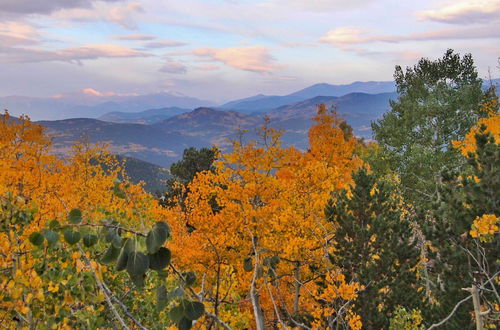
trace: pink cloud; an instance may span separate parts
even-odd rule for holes
[[[36,29],[30,25],[20,22],[8,21],[6,22],[0,22],[0,43],[6,46],[25,45],[30,44],[34,44],[38,43],[38,39],[40,35]]]
[[[56,61],[73,62],[79,64],[84,60],[89,60],[101,58],[115,58],[138,57],[152,56],[149,54],[132,49],[109,44],[100,44],[98,45],[90,45],[75,47],[71,47],[58,50],[49,50],[26,48],[7,47],[3,49],[0,45],[0,61],[9,62],[39,62]]]
[[[112,5],[100,2],[96,2],[92,8],[78,8],[61,10],[52,14],[54,18],[62,20],[86,22],[91,21],[105,21],[113,23],[128,29],[136,29],[137,27],[133,19],[133,15],[139,13],[144,12],[142,5],[138,2],[130,2],[123,6]]]
[[[451,40],[483,39],[488,38],[500,38],[500,34],[497,33],[499,26],[478,26],[480,27],[454,28],[434,30],[416,33],[412,33],[405,35],[378,35],[372,36],[368,35],[368,31],[354,27],[341,27],[328,31],[326,35],[319,39],[320,42],[332,44],[344,50],[353,50],[352,45],[363,44],[377,42],[384,42],[395,43],[407,41]]]
[[[269,53],[268,48],[261,46],[252,46],[250,47],[214,48],[199,48],[194,50],[190,53],[196,56],[206,58],[215,61],[221,62],[228,66],[241,70],[255,72],[264,74],[268,74],[280,68],[281,66],[274,64],[274,59]]]
[[[146,34],[131,34],[127,35],[124,35],[114,36],[113,39],[120,40],[142,41],[152,40],[156,38],[155,36]]]
[[[500,19],[500,0],[464,0],[460,1],[455,1],[440,7],[442,8],[417,12],[417,17],[422,20],[430,20],[444,23],[459,24],[482,23],[488,23]]]
[[[147,48],[158,48],[177,47],[187,45],[187,43],[186,42],[178,41],[173,41],[166,40],[162,41],[159,41],[146,43],[144,46]]]

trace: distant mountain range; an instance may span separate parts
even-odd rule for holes
[[[167,169],[148,162],[131,157],[118,156],[119,161],[125,164],[124,168],[127,175],[132,183],[136,184],[140,182],[144,182],[144,189],[152,193],[163,192],[165,191],[165,181],[172,176]]]
[[[329,108],[334,108],[339,114],[343,118],[353,127],[354,134],[359,137],[370,139],[372,137],[371,128],[371,122],[381,118],[383,114],[390,109],[389,100],[397,98],[397,93],[391,93],[369,94],[363,93],[351,93],[340,97],[318,96],[313,98],[277,108],[269,111],[265,114],[271,119],[271,125],[276,128],[285,129],[283,140],[285,144],[292,144],[299,148],[304,149],[308,148],[307,133],[310,127],[313,123],[312,119],[316,114],[318,104],[324,104]]]
[[[352,93],[366,93],[373,94],[395,92],[396,87],[394,82],[377,82],[372,81],[368,82],[356,82],[345,85],[333,85],[324,83],[316,84],[293,93],[282,96],[267,96],[262,94],[239,100],[232,101],[218,107],[221,109],[229,109],[251,113],[252,112],[263,112],[297,102],[302,101],[318,96],[335,96],[337,97]]]
[[[119,123],[128,123],[147,124],[151,124],[156,123],[175,116],[184,113],[191,111],[192,110],[175,107],[167,107],[169,108],[152,109],[139,112],[113,112],[107,113],[97,119],[104,121]]]
[[[340,97],[320,96],[281,107],[256,115],[252,115],[229,110],[219,110],[203,107],[156,122],[151,118],[157,118],[158,114],[154,111],[140,113],[145,117],[139,120],[148,124],[106,122],[101,120],[85,118],[78,118],[54,121],[39,121],[53,137],[54,152],[63,155],[70,152],[70,146],[82,138],[86,138],[91,142],[103,142],[109,144],[110,151],[116,154],[139,159],[164,167],[168,167],[180,158],[184,149],[191,146],[199,148],[216,145],[224,151],[230,147],[228,140],[237,138],[242,130],[248,131],[244,136],[246,140],[256,137],[255,131],[264,123],[262,116],[266,115],[270,118],[272,127],[286,130],[283,139],[284,145],[294,145],[303,150],[307,148],[307,132],[312,123],[318,104],[325,104],[329,107],[335,106],[340,115],[346,119],[353,128],[356,135],[367,138],[371,138],[370,122],[379,118],[389,107],[389,100],[396,97],[395,93],[368,94],[363,93],[352,93]],[[137,113],[126,120],[138,120]]]
[[[263,115],[270,118],[272,127],[285,130],[283,141],[285,145],[294,145],[303,150],[307,149],[307,131],[313,123],[311,119],[315,115],[318,104],[325,104],[329,107],[334,106],[337,111],[352,127],[356,136],[371,139],[371,122],[380,118],[390,108],[389,100],[398,98],[392,82],[358,82],[346,85],[317,84],[285,96],[272,96],[258,95],[245,99],[233,101],[220,106],[203,106],[190,111],[192,105],[205,102],[175,94],[164,93],[139,96],[93,95],[76,95],[62,96],[58,99],[44,99],[30,103],[28,98],[23,99],[28,107],[40,110],[39,105],[46,101],[45,106],[63,107],[68,115],[76,111],[61,100],[81,103],[78,113],[90,117],[89,112],[100,119],[86,118],[77,118],[39,121],[53,137],[54,152],[62,155],[70,153],[70,146],[85,137],[91,142],[101,142],[108,143],[111,152],[151,163],[166,168],[181,157],[184,149],[192,146],[199,148],[217,145],[224,151],[230,147],[229,139],[237,138],[242,130],[246,130],[244,138],[248,140],[256,136],[255,132],[263,123]],[[96,99],[107,102],[95,104]],[[10,98],[0,98],[1,103]]]
[[[186,109],[191,109],[203,106],[214,106],[215,103],[190,97],[175,93],[166,92],[143,95],[95,95],[96,91],[92,92],[85,90],[78,93],[59,95],[49,98],[39,98],[20,96],[9,96],[0,98],[0,109],[7,109],[14,115],[26,114],[35,120],[55,120],[73,118],[98,118],[110,112],[134,112],[143,111],[147,109],[155,109],[169,107],[176,107]]]

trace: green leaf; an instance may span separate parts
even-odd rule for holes
[[[162,286],[158,287],[156,293],[156,301],[157,299],[156,310],[157,312],[161,312],[166,306],[168,302],[168,297],[166,288],[163,284]]]
[[[129,253],[135,250],[135,243],[133,239],[127,238],[124,243],[119,255],[117,261],[115,268],[116,271],[120,271],[126,269]]]
[[[256,273],[256,277],[259,278],[263,276],[263,269],[260,265],[259,267],[258,265]]]
[[[170,231],[171,232],[170,228],[167,223],[166,223],[162,221],[158,221],[160,222],[156,222],[155,227],[165,230],[167,234],[167,239],[170,235]]]
[[[116,248],[120,248],[122,244],[122,240],[121,238],[117,233],[113,238],[111,242]]]
[[[81,222],[82,220],[82,214],[80,210],[78,209],[72,209],[69,214],[68,217],[68,222],[72,224],[77,224]]]
[[[181,287],[179,287],[173,290],[168,293],[168,300],[169,300],[184,296],[185,292],[184,291]]]
[[[145,274],[149,266],[149,259],[144,253],[135,251],[130,253],[129,253],[128,257],[127,266],[127,271],[131,276]]]
[[[188,302],[186,305],[184,313],[186,318],[190,320],[196,320],[202,316],[204,314],[205,310],[204,304],[200,302]]]
[[[118,234],[118,230],[115,228],[107,228],[106,232],[105,233],[104,239],[107,243],[111,243],[112,244],[116,247],[118,248],[121,247],[121,239],[119,235]]]
[[[178,323],[184,316],[184,309],[181,304],[170,309],[169,314],[170,319],[175,323]]]
[[[166,240],[168,237],[169,231],[165,228],[166,224],[162,222],[157,222],[154,227],[148,234],[146,238],[146,243],[147,249],[150,254],[153,254],[157,252]]]
[[[29,240],[33,245],[38,246],[42,245],[44,241],[44,236],[38,232],[34,232],[29,236]]]
[[[280,257],[276,255],[270,258],[269,266],[274,269],[275,269],[278,264],[280,261]]]
[[[179,330],[188,330],[192,328],[192,321],[187,319],[188,318],[182,318],[177,324]]]
[[[102,264],[108,264],[112,262],[117,259],[118,256],[120,251],[119,249],[112,245],[110,245],[106,251],[104,253],[100,260]]]
[[[134,284],[135,286],[139,288],[143,288],[144,286],[145,279],[146,275],[144,274],[139,274],[137,275],[130,275],[131,280]]]
[[[243,267],[246,272],[251,272],[253,270],[253,266],[252,259],[251,257],[246,257],[244,260]]]
[[[50,246],[56,243],[59,239],[59,237],[57,233],[53,231],[48,229],[44,229],[43,232],[43,234],[47,240]]]
[[[148,254],[149,258],[149,267],[154,270],[158,270],[158,271],[163,269],[169,265],[171,260],[171,252],[168,248],[161,247],[156,253],[152,254]]]
[[[81,236],[80,232],[71,230],[72,229],[66,229],[64,232],[64,238],[67,243],[71,245],[78,243],[81,238]]]
[[[196,275],[192,272],[188,272],[184,274],[185,281],[187,286],[190,286],[194,284],[196,280]]]
[[[92,234],[85,234],[83,238],[83,243],[85,247],[90,247],[97,243],[98,238],[96,235]]]
[[[58,229],[60,227],[60,223],[56,220],[52,220],[51,222],[50,220],[49,227],[51,229]]]
[[[156,271],[160,279],[165,279],[167,278],[169,273],[168,270],[158,270]]]

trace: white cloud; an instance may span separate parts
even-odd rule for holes
[[[417,12],[417,17],[422,20],[430,20],[444,23],[457,24],[486,23],[499,20],[500,18],[500,0],[463,0],[461,1],[457,1],[451,2],[436,9],[426,10]]]
[[[180,41],[162,40],[164,41],[160,41],[150,42],[145,44],[144,47],[149,48],[160,48],[177,47],[187,45],[188,43]]]
[[[376,42],[397,43],[407,41],[453,40],[458,40],[500,38],[498,31],[500,27],[498,25],[458,28],[453,28],[433,30],[402,35],[370,35],[368,31],[354,27],[341,27],[328,31],[326,35],[319,39],[320,42],[331,44],[345,50],[352,50],[351,45],[366,44]]]
[[[188,72],[187,71],[187,69],[185,65],[179,62],[168,60],[159,70],[160,72],[176,74],[180,74]]]
[[[202,57],[223,63],[231,67],[241,70],[268,74],[280,68],[280,66],[275,64],[275,60],[270,54],[268,49],[263,46],[251,46],[249,47],[240,47],[218,48],[199,48],[194,50],[190,53],[196,56]]]

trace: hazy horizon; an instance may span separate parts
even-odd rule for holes
[[[0,3],[0,65],[3,81],[0,85],[0,96],[18,95],[37,97],[46,97],[88,89],[103,94],[148,94],[167,90],[218,103],[259,94],[283,95],[317,83],[346,84],[356,81],[391,81],[395,65],[409,66],[416,63],[420,57],[439,58],[449,47],[462,54],[472,53],[481,78],[488,78],[488,69],[496,78],[500,43],[500,0],[422,1],[410,4],[394,0],[375,1],[371,0],[339,1],[319,0],[270,0],[248,1],[218,0],[155,1],[151,0],[77,0],[44,2],[7,0]]]

